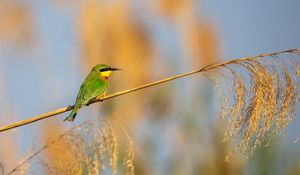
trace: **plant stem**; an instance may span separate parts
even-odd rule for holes
[[[226,66],[226,65],[233,64],[243,61],[248,60],[265,57],[272,56],[283,53],[293,53],[298,54],[300,53],[300,49],[288,49],[290,50],[285,50],[277,52],[268,53],[250,57],[240,58],[221,63],[211,64],[200,69],[195,70],[190,72],[173,76],[157,81],[147,84],[143,85],[130,89],[122,91],[100,98],[98,98],[90,102],[89,104],[92,104],[101,101],[107,100],[112,98],[130,93],[139,90],[153,86],[160,84],[180,78],[194,74]],[[15,128],[35,122],[44,119],[63,113],[71,110],[75,107],[72,105],[73,106],[64,107],[57,109],[47,113],[42,114],[26,119],[1,127],[0,128],[0,132],[8,130]]]

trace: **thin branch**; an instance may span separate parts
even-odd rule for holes
[[[101,101],[110,99],[119,96],[133,92],[139,90],[153,86],[180,78],[194,74],[218,68],[223,67],[229,64],[234,64],[242,61],[265,57],[277,55],[283,53],[294,53],[299,54],[300,52],[300,48],[296,49],[292,49],[269,53],[250,57],[240,58],[225,62],[221,63],[217,63],[206,66],[200,69],[167,78],[147,84],[130,89],[122,91],[91,101],[89,104],[92,104]],[[0,128],[0,132],[7,130],[9,130],[15,128],[35,122],[44,119],[63,113],[71,110],[75,107],[73,105],[71,106],[65,107],[46,113],[42,114],[26,119],[17,122],[1,127]]]

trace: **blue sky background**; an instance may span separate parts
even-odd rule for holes
[[[282,0],[266,0],[262,1],[258,0],[250,1],[241,1],[237,0],[229,1],[223,1],[219,0],[215,1],[204,0],[199,3],[202,9],[201,14],[205,15],[205,18],[213,21],[219,33],[221,40],[222,53],[226,59],[230,58],[241,57],[249,55],[255,55],[266,52],[300,47],[300,37],[299,33],[300,29],[300,10],[299,12],[300,1],[294,0],[280,1]]]

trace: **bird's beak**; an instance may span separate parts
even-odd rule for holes
[[[115,68],[110,68],[111,71],[116,71],[121,70],[123,69]]]

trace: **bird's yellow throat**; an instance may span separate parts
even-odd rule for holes
[[[112,72],[113,71],[106,71],[104,72],[100,72],[100,77],[99,75],[100,79],[101,79],[105,81],[108,81],[108,78]]]

